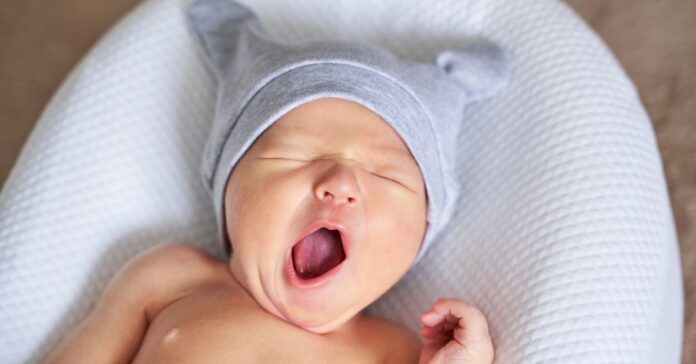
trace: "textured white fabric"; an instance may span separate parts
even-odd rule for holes
[[[440,295],[464,298],[476,303],[487,316],[496,350],[496,363],[637,363],[668,355],[678,359],[681,339],[681,286],[673,222],[653,131],[634,89],[611,54],[592,31],[562,3],[551,0],[330,1],[245,0],[277,38],[288,41],[336,38],[371,42],[414,60],[430,61],[438,51],[481,35],[512,50],[516,78],[502,97],[469,110],[461,137],[466,147],[460,159],[464,191],[448,237],[433,244],[423,260],[369,310],[417,329],[418,314]],[[85,315],[112,275],[130,257],[152,245],[172,240],[186,241],[219,255],[212,205],[198,177],[199,160],[211,120],[214,86],[184,25],[184,2],[167,0],[147,0],[116,25],[77,66],[48,105],[25,146],[0,196],[0,363],[38,361]],[[665,312],[675,324],[657,326]],[[664,334],[680,340],[676,344],[660,339]]]

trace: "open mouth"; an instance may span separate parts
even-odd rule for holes
[[[302,280],[311,280],[322,276],[347,259],[341,236],[339,230],[330,230],[323,227],[306,236],[294,245],[292,249],[292,264],[298,278]]]

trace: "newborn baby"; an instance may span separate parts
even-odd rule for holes
[[[402,140],[380,117],[359,104],[335,98],[323,98],[301,105],[283,116],[258,139],[237,164],[226,187],[225,200],[228,231],[234,252],[228,262],[220,261],[195,248],[182,244],[170,244],[150,249],[127,264],[112,281],[93,312],[56,350],[48,362],[65,362],[206,363],[224,362],[275,363],[329,363],[415,363],[419,361],[433,363],[491,363],[493,352],[484,317],[475,307],[458,300],[439,300],[421,317],[429,343],[421,353],[421,342],[406,328],[359,312],[403,276],[418,252],[426,226],[426,195],[419,169]],[[312,261],[322,255],[321,263]]]
[[[403,61],[378,48],[354,43],[315,42],[296,47],[273,42],[260,33],[258,21],[247,8],[226,0],[199,0],[189,11],[191,23],[218,83],[218,101],[211,133],[203,159],[202,176],[215,202],[219,238],[230,258],[224,262],[190,245],[175,242],[152,248],[129,261],[114,277],[91,313],[57,346],[46,362],[214,363],[218,362],[297,363],[492,363],[493,348],[484,316],[476,307],[458,298],[440,298],[420,318],[425,346],[414,333],[395,323],[365,314],[361,311],[391,288],[421,256],[449,219],[458,189],[452,167],[463,104],[492,94],[500,85],[500,55],[492,45],[474,46],[462,53],[441,52],[436,66]]]

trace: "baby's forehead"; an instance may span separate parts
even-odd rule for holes
[[[411,156],[410,151],[402,138],[380,115],[363,105],[352,101],[336,98],[321,98],[300,105],[292,109],[277,120],[264,132],[264,136],[268,143],[284,144],[288,147],[300,148],[313,145],[334,143],[349,144],[357,148],[389,154]]]

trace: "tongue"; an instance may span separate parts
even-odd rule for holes
[[[345,254],[342,245],[340,235],[338,231],[321,228],[306,237],[294,246],[292,252],[295,270],[301,279],[309,279],[323,275],[325,273],[345,259]]]

